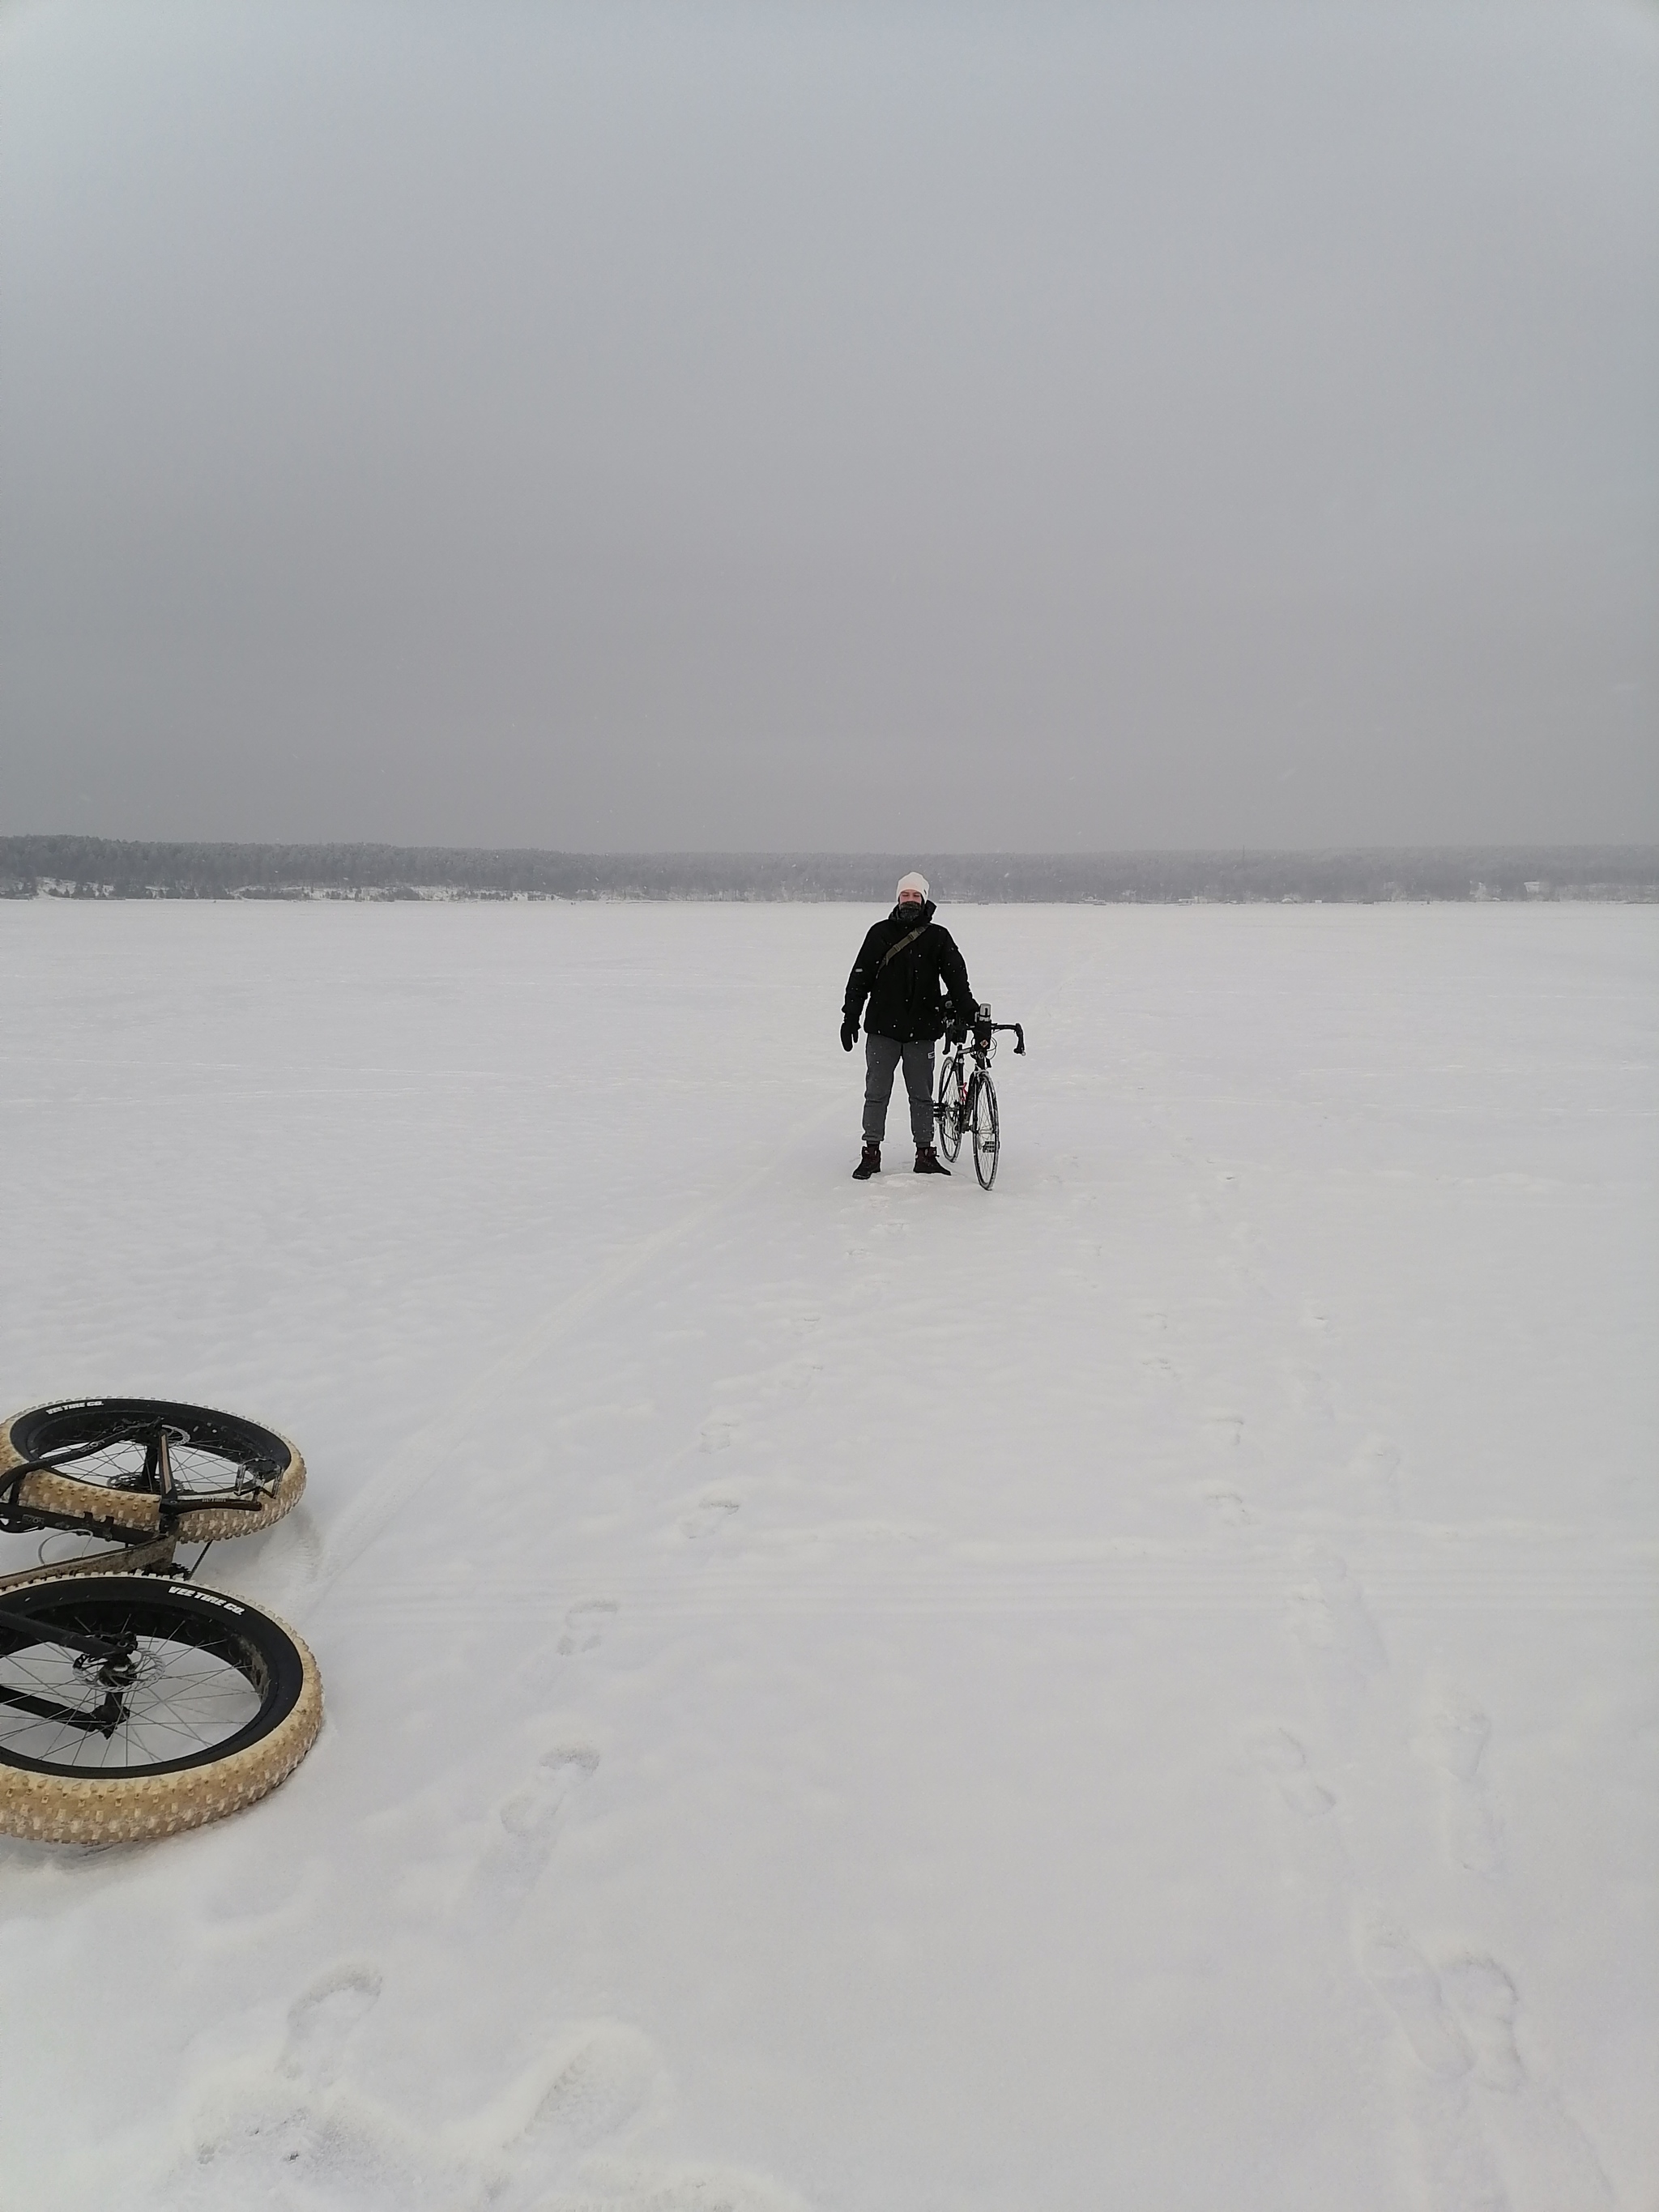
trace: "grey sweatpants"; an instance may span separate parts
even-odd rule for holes
[[[895,1073],[902,1060],[908,1099],[913,1139],[919,1150],[934,1144],[933,1093],[935,1044],[933,1039],[906,1042],[866,1032],[866,1079],[863,1117],[863,1133],[866,1143],[878,1146],[883,1139]]]

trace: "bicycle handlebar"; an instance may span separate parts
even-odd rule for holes
[[[1023,1025],[1018,1023],[992,1023],[972,1021],[964,1024],[967,1034],[973,1036],[983,1035],[988,1036],[1000,1031],[1014,1033],[1017,1039],[1015,1052],[1017,1056],[1024,1055],[1025,1048]]]

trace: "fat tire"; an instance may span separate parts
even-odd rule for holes
[[[44,1455],[38,1437],[57,1432],[66,1440],[78,1416],[89,1430],[105,1408],[113,1419],[120,1408],[188,1425],[193,1420],[228,1424],[268,1439],[288,1457],[270,1497],[255,1510],[215,1504],[213,1492],[204,1493],[202,1504],[182,1511],[173,1532],[178,1540],[208,1543],[252,1534],[274,1524],[293,1509],[306,1487],[306,1468],[301,1452],[290,1439],[267,1425],[212,1409],[170,1401],[122,1398],[80,1398],[30,1407],[0,1423],[0,1486],[12,1471]],[[18,1487],[17,1504],[24,1510],[88,1519],[98,1528],[131,1542],[160,1534],[161,1498],[153,1492],[127,1491],[76,1479],[71,1473],[50,1471],[24,1475]]]
[[[994,1086],[988,1074],[980,1075],[973,1102],[972,1135],[975,1174],[981,1188],[989,1192],[994,1182],[1000,1157],[1000,1120]]]
[[[98,1845],[154,1839],[204,1825],[254,1803],[284,1782],[313,1746],[324,1717],[321,1684],[315,1661],[306,1644],[285,1623],[241,1600],[153,1576],[120,1575],[100,1577],[58,1577],[5,1595],[8,1607],[40,1616],[63,1607],[81,1627],[104,1610],[114,1616],[137,1605],[160,1621],[170,1613],[187,1628],[193,1622],[255,1652],[270,1674],[255,1719],[226,1740],[228,1744],[163,1765],[111,1774],[67,1771],[19,1758],[0,1747],[0,1832],[38,1842]],[[0,1634],[0,1654],[21,1648],[13,1635]]]

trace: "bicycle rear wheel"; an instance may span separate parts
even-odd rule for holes
[[[165,1468],[179,1512],[174,1534],[182,1540],[208,1542],[252,1534],[271,1524],[289,1511],[305,1488],[305,1464],[295,1445],[277,1432],[234,1414],[173,1401],[113,1397],[80,1399],[35,1407],[0,1423],[0,1487],[18,1468],[48,1463],[20,1479],[15,1502],[23,1510],[87,1518],[100,1528],[137,1539],[161,1529]]]
[[[975,1091],[972,1112],[972,1137],[975,1172],[981,1186],[988,1191],[994,1182],[1000,1155],[1000,1125],[996,1097],[992,1079],[988,1073],[979,1075]]]
[[[940,1068],[936,1117],[938,1121],[939,1150],[946,1160],[954,1161],[959,1153],[962,1139],[967,1085],[960,1049],[947,1053]]]
[[[142,1574],[43,1581],[7,1594],[0,1606],[0,1832],[38,1840],[98,1844],[164,1836],[223,1816],[263,1796],[285,1779],[312,1746],[323,1718],[320,1680],[311,1653],[286,1626],[237,1598]]]

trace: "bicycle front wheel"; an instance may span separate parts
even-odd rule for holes
[[[0,1608],[0,1832],[39,1841],[98,1844],[161,1837],[222,1817],[263,1796],[286,1778],[312,1746],[322,1721],[321,1686],[314,1661],[303,1643],[283,1625],[240,1600],[189,1584],[138,1574],[43,1581],[6,1594]]]
[[[963,1134],[966,1085],[960,1050],[947,1053],[941,1066],[936,1113],[939,1127],[939,1148],[946,1160],[954,1162],[959,1152]]]
[[[19,1467],[37,1467],[18,1484],[16,1504],[27,1510],[84,1517],[97,1526],[136,1539],[161,1531],[164,1489],[170,1487],[179,1514],[174,1533],[182,1540],[208,1542],[255,1533],[283,1517],[301,1497],[307,1476],[298,1448],[281,1434],[237,1415],[173,1401],[111,1397],[80,1399],[35,1407],[0,1424],[0,1486]]]
[[[1000,1127],[997,1103],[994,1085],[988,1074],[981,1074],[976,1084],[972,1109],[972,1139],[975,1172],[981,1186],[988,1191],[994,1182],[1000,1154]]]

